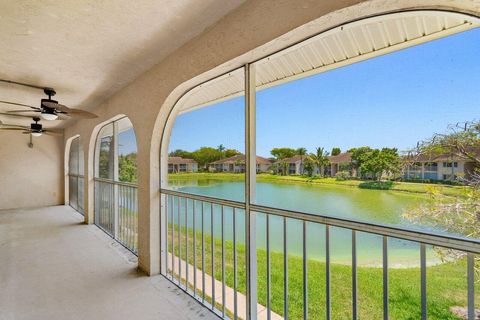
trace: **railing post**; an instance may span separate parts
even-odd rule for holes
[[[118,136],[117,138],[118,130],[118,122],[113,122],[113,162],[114,166],[113,173],[113,181],[116,182],[119,181],[119,177],[118,172],[119,172],[118,151]],[[114,198],[113,200],[114,202],[113,206],[114,210],[114,216],[113,227],[114,239],[118,239],[119,223],[119,203],[118,185],[115,183],[113,184]]]
[[[421,318],[422,320],[426,320],[427,318],[427,275],[426,254],[426,246],[424,243],[420,243],[420,260],[421,282]]]
[[[384,320],[388,320],[389,318],[389,288],[388,267],[388,238],[387,236],[383,236],[382,254],[383,258],[383,318]]]
[[[161,230],[160,234],[161,262],[160,264],[161,268],[160,273],[167,277],[168,269],[168,211],[168,205],[167,200],[168,196],[160,193],[160,230]],[[138,201],[137,204],[138,206]]]
[[[357,274],[357,238],[356,231],[352,229],[352,318],[353,320],[357,320],[358,318],[358,309],[357,304],[358,300],[357,291],[358,287]]]
[[[474,298],[475,292],[474,288],[475,276],[474,268],[475,266],[475,258],[473,254],[468,252],[467,257],[467,271],[468,293],[468,320],[472,320],[476,319],[475,310],[475,296]]]
[[[245,149],[246,157],[245,162],[246,166],[245,183],[245,201],[246,207],[245,211],[246,235],[246,253],[247,297],[247,319],[257,319],[257,272],[256,249],[256,218],[255,213],[251,212],[250,205],[254,201],[255,193],[256,169],[256,157],[255,134],[256,125],[255,122],[256,117],[255,94],[255,69],[253,64],[245,64]]]

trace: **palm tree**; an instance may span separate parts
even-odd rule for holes
[[[320,171],[320,175],[323,177],[324,170],[324,166],[328,165],[329,163],[328,155],[329,155],[327,151],[326,151],[321,147],[317,147],[316,149],[316,153],[309,156],[310,160],[318,167]]]
[[[306,148],[301,147],[296,150],[297,155],[301,156],[300,157],[301,162],[300,167],[300,172],[301,170],[300,174],[303,174],[303,158],[306,154],[307,152]]]
[[[223,144],[220,144],[217,148],[217,150],[220,154],[221,158],[224,158],[224,154],[225,148]]]

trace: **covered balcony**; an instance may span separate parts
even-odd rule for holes
[[[231,0],[37,2],[27,0],[0,4],[0,42],[5,46],[0,55],[0,290],[0,319],[480,319],[480,223],[478,217],[479,136],[474,97],[480,81],[476,56],[480,51],[480,1],[426,1],[275,1]],[[417,150],[460,135],[468,147],[463,149],[471,167],[471,176],[448,185],[409,181],[438,171],[432,162],[403,168],[399,145],[414,144],[427,132],[463,120],[465,127],[451,135],[444,134],[417,146]],[[291,158],[300,160],[284,168],[281,175],[271,166]],[[421,115],[408,124],[403,116],[414,109]],[[243,170],[218,170],[218,164],[226,162]],[[418,122],[423,114],[431,114],[433,121]],[[408,171],[409,182],[400,173]],[[366,148],[365,136],[373,145]],[[349,155],[337,163],[331,160]]]

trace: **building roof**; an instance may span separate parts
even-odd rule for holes
[[[346,152],[345,153],[341,153],[335,156],[329,156],[327,157],[331,163],[350,163],[351,161],[351,157],[352,153]],[[275,162],[277,163],[296,163],[306,159],[307,158],[306,154],[305,156],[295,155],[295,156],[288,158],[282,159]]]
[[[345,152],[334,156],[329,156],[327,157],[332,164],[345,163],[350,163],[352,160],[352,153],[350,152]]]
[[[444,153],[435,153],[433,152],[429,154],[424,153],[415,155],[408,155],[403,157],[403,161],[420,162],[433,162],[448,161],[469,160],[467,157],[456,154]],[[472,154],[476,157],[480,157],[480,148],[475,148],[477,149],[472,150]]]
[[[307,157],[306,155],[302,156],[298,155],[296,155],[292,157],[279,160],[278,160],[274,163],[294,163],[299,162],[306,159]]]
[[[168,157],[168,164],[194,164],[198,163],[194,160],[175,156],[173,157]]]
[[[215,161],[210,164],[234,164],[238,162],[242,164],[246,163],[245,162],[245,155],[241,154],[240,155],[236,155],[231,157]],[[259,164],[263,164],[270,165],[271,161],[270,160],[260,156],[256,156],[256,163]]]

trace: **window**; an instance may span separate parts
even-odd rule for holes
[[[135,253],[137,252],[138,206],[137,184],[138,179],[136,158],[137,154],[136,139],[132,124],[128,118],[124,117],[103,126],[98,135],[96,144],[95,159],[95,224],[130,250]]]
[[[184,261],[190,261],[196,268],[203,269],[207,284],[211,283],[213,274],[218,281],[223,281],[228,287],[233,288],[233,269],[228,267],[223,274],[218,274],[214,269],[223,263],[233,266],[234,262],[233,254],[218,255],[222,250],[232,252],[234,246],[238,246],[235,254],[239,257],[236,264],[238,274],[246,274],[246,264],[242,253],[245,247],[245,216],[244,209],[238,206],[220,205],[206,201],[196,200],[198,196],[220,199],[228,204],[232,201],[237,204],[245,201],[245,120],[244,69],[242,68],[203,84],[187,93],[177,104],[176,109],[177,114],[169,137],[167,154],[162,157],[168,159],[168,177],[162,186],[163,204],[167,210],[163,225],[167,240],[163,244],[165,255],[164,274],[174,280],[179,273],[186,277]],[[221,294],[215,287],[209,285],[202,289],[201,296],[205,296],[205,301]],[[195,288],[195,272],[188,278],[180,282]],[[244,276],[237,278],[236,286],[245,292],[246,280]],[[246,318],[245,305],[238,304],[236,310],[242,319]],[[235,311],[233,304],[225,305],[225,311],[232,315]],[[203,243],[204,260],[195,261],[194,255],[201,256]],[[221,239],[228,241],[230,247],[222,249]],[[197,274],[197,280],[204,276]]]
[[[424,179],[429,180],[438,180],[438,177],[436,172],[425,172],[424,175]]]
[[[99,140],[97,141],[97,145],[98,151],[96,156],[98,157],[98,164],[96,172],[96,175],[100,178],[112,180],[114,179],[114,165],[113,132],[113,123],[110,123],[102,128],[99,134]]]
[[[443,167],[450,168],[454,167],[457,168],[458,166],[458,162],[443,162]]]
[[[133,183],[137,183],[138,178],[137,173],[137,154],[136,139],[133,127],[129,119],[128,118],[124,118],[116,122],[118,129],[118,180],[124,182]]]
[[[436,172],[438,169],[438,164],[434,162],[432,163],[425,163],[424,168],[425,171],[429,171]]]
[[[70,147],[69,160],[69,204],[80,213],[84,213],[83,202],[84,204],[84,157],[83,148],[79,137],[77,137],[72,140]]]
[[[184,192],[217,197],[231,200],[244,201],[244,186],[245,138],[245,116],[244,81],[243,68],[231,72],[219,78],[203,84],[189,92],[177,104],[178,115],[172,129],[168,146],[168,159],[169,167],[168,184],[164,187]],[[219,184],[217,179],[210,179],[207,173],[221,172],[223,171],[235,173],[235,181]],[[187,172],[187,164],[192,166],[191,175],[179,174]]]
[[[443,180],[448,181],[452,181],[457,179],[457,175],[453,174],[443,174]]]

